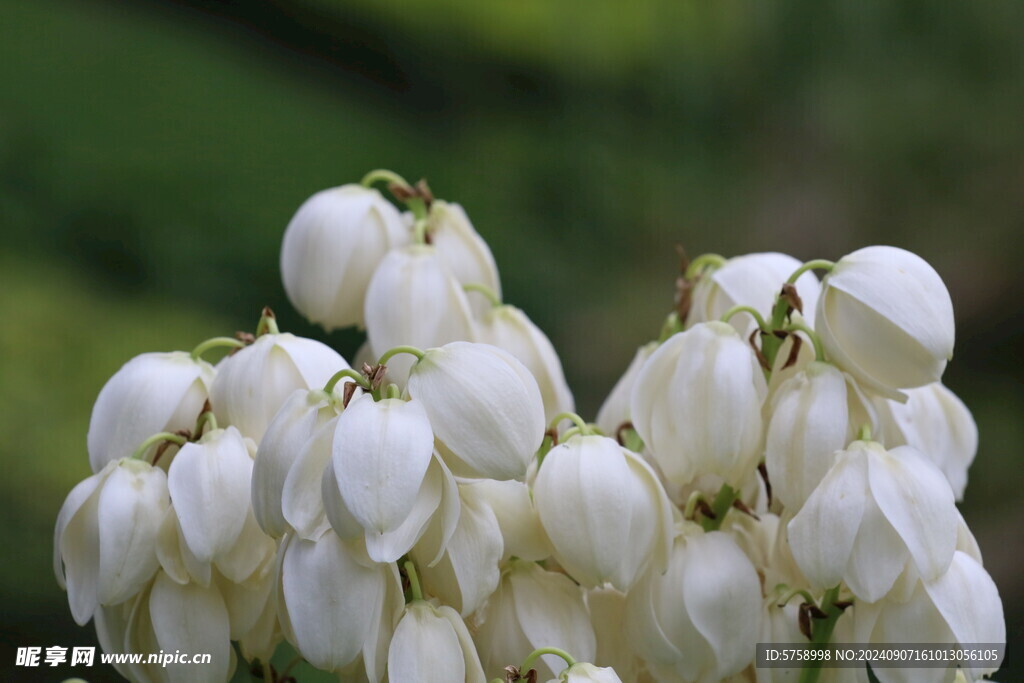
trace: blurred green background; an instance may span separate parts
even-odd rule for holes
[[[591,417],[638,345],[653,337],[672,303],[677,241],[692,254],[783,250],[801,258],[835,258],[862,245],[885,242],[914,250],[933,264],[949,285],[957,317],[959,346],[945,380],[974,410],[982,445],[962,508],[1004,598],[1011,652],[999,680],[1020,680],[1024,667],[1013,666],[1024,643],[1022,444],[1024,427],[1021,296],[1024,288],[1024,2],[839,2],[577,2],[452,0],[251,2],[236,1],[0,0],[0,433],[3,561],[0,566],[4,680],[61,680],[72,670],[14,669],[14,647],[94,644],[92,629],[75,627],[50,569],[53,521],[66,492],[89,472],[84,440],[92,403],[105,380],[133,355],[152,350],[190,349],[200,339],[254,327],[262,305],[273,306],[284,329],[325,339],[350,356],[359,340],[351,333],[326,336],[304,323],[284,298],[277,265],[282,230],[299,204],[316,190],[358,180],[369,168],[389,167],[413,179],[426,176],[438,196],[462,203],[495,253],[508,302],[521,306],[547,331],[561,355],[582,414]],[[111,671],[77,670],[91,680],[109,680]]]

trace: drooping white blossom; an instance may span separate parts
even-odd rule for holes
[[[482,284],[501,297],[501,284],[494,258],[489,247],[474,228],[462,206],[442,200],[435,200],[431,204],[428,216],[427,230],[430,242],[437,250],[438,256],[461,285]],[[488,308],[487,302],[483,300],[469,301],[478,316],[482,316]]]
[[[477,652],[465,623],[456,611],[444,605],[437,607],[423,600],[415,600],[407,606],[395,630],[388,653],[388,669],[389,681],[414,681],[424,683],[484,683],[485,679]]]

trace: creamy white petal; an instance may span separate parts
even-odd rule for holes
[[[452,683],[457,681],[483,683],[484,677],[474,650],[466,652],[463,641],[455,627],[456,622],[461,624],[461,618],[454,614],[455,621],[440,615],[438,610],[426,602],[418,601],[407,606],[405,614],[395,630],[388,657],[389,678],[396,681],[414,681],[426,683]],[[467,633],[462,625],[466,641],[470,640]]]
[[[192,583],[182,586],[160,572],[154,582],[149,602],[149,614],[160,650],[171,652],[207,653],[211,655],[211,663],[199,666],[192,664],[171,664],[166,667],[167,677],[169,681],[221,683],[229,678],[234,668],[230,639],[230,626],[228,612],[220,593],[215,587],[204,588]]]
[[[428,217],[428,233],[440,259],[462,285],[482,283],[501,297],[501,285],[496,265],[490,249],[474,228],[464,210],[459,204],[436,200],[431,205]],[[487,301],[481,299],[471,303],[477,316],[483,315],[489,305]]]
[[[622,424],[631,421],[631,405],[633,389],[641,368],[647,360],[659,346],[657,342],[651,342],[638,348],[626,370],[616,383],[602,405],[597,415],[596,424],[606,435],[614,435]]]
[[[329,524],[340,537],[346,540],[351,540],[364,537],[365,532],[362,526],[347,508],[339,490],[334,467],[333,459],[329,459],[321,480],[321,495],[324,513]]]
[[[332,460],[332,451],[337,418],[333,418],[318,428],[302,447],[286,477],[282,495],[282,512],[285,519],[300,536],[307,539],[318,537],[327,524],[322,495],[323,479],[325,471]]]
[[[68,525],[75,517],[87,502],[96,492],[117,464],[112,462],[106,465],[100,473],[93,475],[78,483],[69,493],[59,511],[55,527],[53,550],[53,568],[57,583],[62,589],[66,588],[65,574],[61,548],[62,540]]]
[[[910,556],[905,544],[870,495],[865,501],[864,510],[850,556],[844,577],[854,595],[863,601],[874,602],[886,596],[903,571]]]
[[[384,563],[394,562],[409,551],[424,533],[431,519],[442,505],[445,487],[445,473],[439,460],[433,457],[417,493],[412,500],[413,504],[406,518],[395,527],[382,532],[371,529],[365,529],[366,550],[372,561]]]
[[[548,541],[539,520],[528,485],[514,480],[500,481],[485,479],[474,482],[473,487],[474,492],[485,499],[495,515],[500,528],[503,545],[502,561],[514,556],[526,560],[541,560],[549,557],[551,553]]]

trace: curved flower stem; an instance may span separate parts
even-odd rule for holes
[[[834,604],[838,601],[840,588],[838,585],[826,591],[822,599],[820,607],[826,616],[822,619],[816,619],[812,629],[812,644],[819,645],[825,645],[829,643],[838,618],[843,613],[843,608]],[[812,660],[805,663],[799,679],[799,683],[816,683],[820,675],[823,662],[819,660]]]
[[[331,395],[338,382],[342,379],[346,377],[353,379],[359,386],[369,391],[370,387],[368,382],[364,375],[350,368],[345,368],[335,373],[324,386],[324,391],[329,395]]]
[[[713,531],[719,529],[726,515],[738,497],[738,492],[727,484],[723,484],[711,505],[711,509],[715,518],[705,517],[701,520],[701,527],[706,531]]]
[[[361,181],[361,185],[368,188],[378,182],[386,182],[390,185],[398,185],[404,188],[412,189],[412,187],[403,177],[396,173],[387,169],[374,169],[367,173]]]
[[[397,399],[401,397],[401,391],[397,385],[392,383],[387,386],[385,393],[384,398],[391,399]]]
[[[676,312],[671,312],[666,318],[659,333],[658,342],[661,343],[665,341],[677,333],[683,331],[683,324]]]
[[[815,600],[807,590],[803,589],[795,589],[790,592],[782,599],[776,603],[778,607],[783,607],[791,601],[794,597],[799,596],[803,597],[805,602],[812,604],[814,604]]]
[[[788,332],[802,332],[808,336],[812,343],[815,351],[816,360],[821,361],[825,361],[825,356],[819,336],[813,330],[803,323],[793,322],[783,329]]]
[[[390,349],[383,354],[378,361],[377,365],[383,365],[394,356],[403,353],[407,353],[413,355],[417,358],[417,361],[422,360],[425,354],[423,350],[417,348],[412,346],[403,345]]]
[[[465,292],[475,292],[484,296],[494,308],[499,307],[503,304],[500,296],[491,288],[479,283],[468,284],[462,286]]]
[[[215,337],[206,340],[197,345],[190,354],[192,359],[197,360],[207,351],[214,348],[223,347],[231,347],[237,349],[246,347],[245,343],[237,339],[230,337]]]
[[[414,564],[411,560],[408,560],[403,564],[410,583],[410,590],[413,600],[423,600],[423,595],[417,571]]]
[[[807,262],[800,266],[787,280],[787,284],[795,284],[801,275],[810,270],[819,269],[829,271],[835,266],[834,262],[823,259],[816,259]]]
[[[721,322],[728,322],[735,315],[742,312],[749,313],[755,320],[762,331],[768,332],[769,330],[763,316],[757,310],[752,307],[744,305],[737,305],[726,311],[720,318]]]
[[[702,500],[706,502],[706,498],[702,492],[698,490],[694,490],[690,495],[686,503],[683,514],[684,519],[691,520],[694,518],[697,506]]]
[[[870,424],[866,423],[860,427],[857,438],[861,441],[870,441],[872,438],[872,429]]]
[[[256,337],[266,334],[279,334],[279,330],[274,313],[269,307],[265,307],[262,312],[261,316],[256,329]]]
[[[140,445],[130,457],[133,459],[142,459],[147,450],[153,445],[162,441],[169,441],[181,447],[187,443],[187,439],[181,435],[169,432],[160,432],[149,437],[145,440]]]
[[[193,432],[194,437],[193,438],[197,440],[202,435],[204,426],[208,424],[211,431],[218,429],[217,419],[211,410],[207,410],[200,415],[197,421],[196,426]]]
[[[587,433],[587,425],[583,418],[572,412],[564,412],[555,416],[549,424],[549,429],[557,431],[557,427],[560,422],[566,419],[571,420],[576,426],[581,434]]]
[[[520,676],[531,670],[534,663],[540,656],[548,654],[553,654],[563,659],[566,663],[568,668],[574,666],[576,662],[573,657],[563,650],[552,647],[544,647],[535,650],[527,656],[519,670],[520,670]]]
[[[727,261],[724,257],[718,254],[709,253],[699,256],[692,261],[687,268],[684,275],[685,279],[692,280],[706,268],[717,268],[722,266]]]

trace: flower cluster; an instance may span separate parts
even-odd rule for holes
[[[1004,643],[1002,603],[955,501],[962,497],[978,436],[968,409],[940,380],[955,341],[951,300],[938,274],[918,256],[890,246],[863,248],[833,263],[764,252],[731,259],[708,254],[688,263],[678,281],[676,304],[658,339],[642,346],[591,424],[579,417],[553,345],[520,309],[503,303],[495,259],[462,208],[387,171],[375,171],[362,182],[316,193],[299,208],[283,236],[281,268],[286,293],[302,315],[326,328],[365,328],[366,342],[349,363],[326,344],[280,332],[273,314],[265,309],[254,334],[212,338],[187,352],[147,353],[130,360],[103,386],[93,410],[87,444],[93,475],[71,490],[56,520],[53,567],[79,625],[92,621],[106,653],[211,652],[213,665],[125,663],[118,670],[131,681],[227,681],[243,657],[264,682],[294,680],[269,662],[283,640],[311,665],[350,681],[409,683],[561,682],[868,681],[868,669],[755,668],[757,642]],[[972,680],[995,671],[999,662],[966,662],[961,669],[880,669],[870,673],[882,682]],[[408,211],[402,213],[373,186],[383,180]],[[202,357],[219,346],[231,351],[215,366]]]

